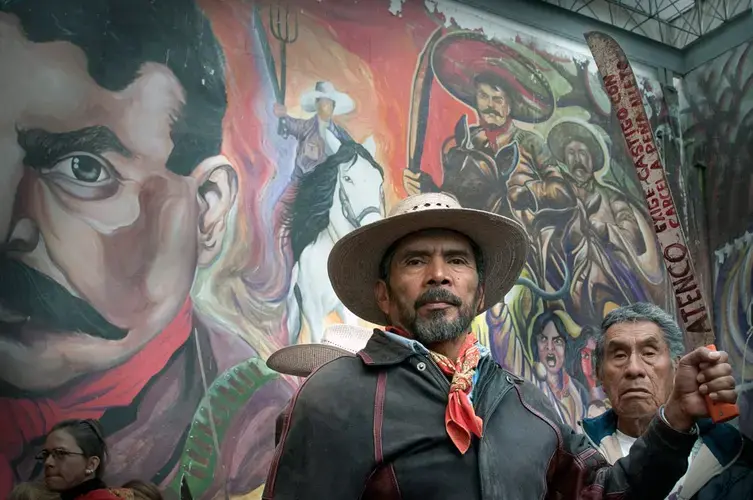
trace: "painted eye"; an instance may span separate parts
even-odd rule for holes
[[[74,182],[82,184],[91,185],[104,184],[112,178],[109,166],[105,160],[89,154],[83,153],[74,153],[57,161],[52,167],[44,171],[45,174],[49,174],[58,175]]]
[[[350,177],[346,175],[345,177],[344,175],[344,181],[347,182],[352,183],[352,181],[351,177]]]

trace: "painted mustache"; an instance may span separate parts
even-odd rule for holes
[[[127,335],[128,331],[111,324],[103,317],[87,302],[70,294],[66,289],[49,277],[15,259],[0,254],[0,309],[6,309],[15,315],[26,318],[24,323],[32,323],[36,326],[52,332],[79,332],[109,340],[121,340]],[[0,328],[12,330],[23,323],[11,322],[0,319]]]
[[[462,306],[462,300],[445,288],[433,288],[428,290],[417,299],[415,303],[415,308],[417,309],[429,303],[442,302],[458,307]]]
[[[487,108],[481,111],[480,110],[480,114],[492,115],[497,117],[502,118],[502,115],[495,110],[491,108]]]

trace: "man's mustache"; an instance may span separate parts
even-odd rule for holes
[[[459,307],[462,305],[462,300],[445,288],[438,287],[436,288],[432,288],[428,290],[417,299],[415,303],[415,308],[417,309],[429,303],[443,302],[454,306]]]
[[[51,278],[17,260],[10,258],[5,255],[0,255],[0,307],[26,318],[26,321],[41,329],[57,332],[79,332],[109,340],[121,340],[127,335],[128,331],[111,324],[94,309],[89,303],[71,294],[62,286]],[[13,324],[0,319],[0,327],[13,329]]]
[[[579,162],[577,162],[573,164],[571,168],[573,171],[578,170],[582,170],[586,172],[588,172],[588,170],[584,163]]]
[[[480,110],[480,114],[492,115],[496,116],[500,118],[503,118],[501,114],[492,108],[487,108],[481,111]]]

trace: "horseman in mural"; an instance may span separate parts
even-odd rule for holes
[[[590,125],[570,119],[559,122],[552,127],[547,137],[549,148],[555,158],[560,162],[562,175],[570,187],[576,207],[574,213],[563,214],[564,218],[556,223],[565,228],[559,241],[553,240],[549,243],[567,256],[567,264],[573,278],[570,295],[565,299],[567,308],[579,323],[584,324],[597,320],[617,306],[640,301],[650,301],[664,305],[670,293],[664,280],[662,260],[650,224],[639,205],[597,176],[608,168],[607,147]],[[549,276],[553,283],[563,283],[563,277]]]
[[[548,199],[552,192],[566,188],[543,138],[536,133],[520,128],[515,122],[531,124],[546,122],[552,115],[556,103],[548,82],[532,63],[512,48],[500,42],[492,42],[479,33],[458,32],[445,35],[433,46],[431,61],[433,72],[441,86],[454,97],[475,110],[479,124],[470,126],[466,114],[456,123],[454,136],[446,140],[442,149],[443,182],[441,190],[453,193],[461,202],[473,208],[506,215],[514,215],[528,226],[532,222],[534,200]],[[418,192],[438,192],[440,188],[429,175],[420,171],[405,170],[403,175],[404,187],[409,195]]]
[[[224,57],[209,21],[192,0],[148,1],[35,0],[22,2],[0,2],[0,62],[15,69],[3,75],[4,90],[0,95],[0,164],[5,195],[0,197],[0,386],[0,498],[6,498],[14,482],[35,479],[44,468],[34,460],[40,441],[59,420],[95,417],[102,422],[111,453],[107,481],[118,485],[137,476],[177,490],[183,479],[197,498],[248,494],[262,485],[273,448],[274,420],[292,391],[289,385],[267,370],[257,350],[243,339],[232,318],[208,314],[213,299],[195,292],[196,273],[216,266],[230,242],[240,178],[230,159],[223,154],[223,119],[227,109]]]
[[[315,169],[303,175],[296,185],[293,199],[286,207],[287,212],[284,223],[284,235],[289,240],[292,250],[294,266],[287,301],[288,310],[287,327],[291,345],[298,342],[304,318],[308,326],[311,342],[320,342],[324,331],[325,320],[330,313],[336,312],[344,323],[357,324],[357,318],[344,307],[335,294],[329,281],[326,268],[322,263],[326,261],[333,246],[339,239],[355,229],[381,218],[384,210],[383,173],[382,167],[374,160],[376,145],[372,137],[365,140],[363,146],[353,142],[342,142],[328,129],[325,133],[327,158]]]
[[[312,171],[327,158],[326,132],[332,133],[339,142],[353,142],[350,134],[340,125],[335,122],[334,116],[348,114],[356,108],[353,101],[347,94],[337,91],[332,82],[320,81],[315,84],[314,89],[303,94],[300,101],[303,111],[314,114],[311,118],[305,119],[293,118],[287,114],[287,108],[282,104],[275,103],[273,110],[276,116],[283,119],[285,125],[280,130],[285,136],[290,135],[298,141],[295,159],[295,165],[292,180],[294,184],[304,175]]]

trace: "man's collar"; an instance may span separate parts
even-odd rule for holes
[[[613,409],[608,409],[605,413],[593,418],[587,418],[582,421],[582,428],[591,440],[598,444],[601,440],[607,436],[614,434],[617,428],[617,416]]]
[[[360,351],[357,354],[366,365],[375,366],[379,366],[394,365],[400,363],[415,353],[409,343],[399,342],[388,337],[386,333],[379,329],[375,329],[373,334],[364,348]]]
[[[408,357],[414,354],[419,354],[428,355],[429,351],[425,346],[416,340],[405,337],[392,332],[375,329],[374,334],[369,341],[364,349],[358,353],[366,365],[387,365],[400,363]],[[490,350],[480,343],[477,343],[481,357],[490,356]]]
[[[385,330],[384,333],[387,338],[394,341],[402,344],[406,347],[414,352],[426,355],[428,355],[429,351],[424,345],[417,341],[397,334],[387,330]]]

